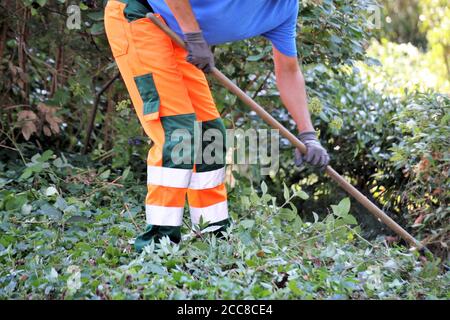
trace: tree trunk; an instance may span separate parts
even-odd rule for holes
[[[18,21],[19,30],[18,41],[18,65],[20,69],[19,74],[20,79],[19,83],[24,104],[29,104],[29,88],[28,83],[27,64],[26,45],[28,29],[27,25],[30,14],[29,8],[22,7],[23,12],[22,17],[23,17],[21,21]]]
[[[2,21],[0,24],[0,62],[3,57],[4,52],[6,44],[8,27],[8,20],[10,4],[10,0],[3,0],[5,8],[7,8],[7,11],[2,14],[1,17]],[[0,69],[0,74],[1,76],[2,69]]]
[[[104,138],[105,151],[110,150],[112,147],[112,138],[113,130],[112,121],[114,112],[114,108],[113,95],[114,90],[113,86],[110,86],[107,91],[107,106],[105,118],[104,128],[103,132]]]
[[[62,84],[61,80],[64,66],[64,44],[62,41],[58,46],[56,54],[56,59],[55,71],[53,76],[52,81],[50,92],[50,97],[52,97],[57,90],[60,84],[61,85]]]

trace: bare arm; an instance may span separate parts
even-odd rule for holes
[[[164,0],[172,12],[180,27],[183,33],[187,33],[196,32],[200,31],[200,27],[194,14],[189,0]]]
[[[304,78],[296,57],[290,57],[283,54],[275,48],[273,48],[275,68],[275,72],[277,84],[283,104],[285,105],[297,125],[299,132],[314,131],[308,108],[307,97]]]

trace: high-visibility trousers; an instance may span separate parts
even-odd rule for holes
[[[147,231],[141,239],[146,241],[166,235],[179,242],[185,202],[187,194],[192,224],[202,222],[219,225],[228,220],[227,198],[225,184],[225,128],[216,107],[205,76],[202,71],[186,61],[187,52],[175,43],[145,16],[149,10],[137,0],[109,0],[105,8],[104,22],[107,36],[114,58],[122,76],[143,129],[153,142],[147,158],[147,194],[145,202]],[[203,153],[207,148],[223,151],[222,161],[202,161]],[[210,139],[203,139],[210,128],[222,133]],[[195,139],[185,139],[194,136],[197,131],[203,138],[197,149],[195,146]],[[177,152],[181,145],[185,147],[186,143],[190,143],[191,151]],[[160,16],[156,16],[164,22]]]

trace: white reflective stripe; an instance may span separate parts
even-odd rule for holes
[[[205,222],[213,223],[224,220],[228,218],[228,208],[227,201],[224,201],[207,207],[201,208],[190,207],[190,212],[192,224],[197,224],[200,222],[200,218],[202,215],[204,223]]]
[[[146,220],[147,224],[162,226],[182,226],[182,222],[184,207],[168,207],[152,205],[146,205]]]
[[[147,169],[147,184],[169,187],[180,188],[187,188],[191,177],[192,171],[191,169],[183,169],[162,167],[148,166]]]
[[[190,189],[200,190],[209,189],[213,188],[223,183],[225,179],[225,167],[219,169],[211,171],[205,172],[193,172],[189,186]]]

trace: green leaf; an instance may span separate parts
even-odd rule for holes
[[[53,155],[54,154],[52,150],[46,150],[38,159],[39,162],[47,162]]]
[[[43,7],[47,2],[47,0],[34,0],[41,6],[39,7]]]
[[[165,269],[160,265],[153,263],[149,263],[146,268],[149,272],[159,275],[166,275],[167,273]]]
[[[5,201],[5,209],[8,211],[10,211],[22,208],[22,207],[27,201],[27,196],[26,194],[23,194],[19,195],[10,195],[8,200]]]
[[[241,200],[242,206],[244,210],[248,210],[250,208],[251,204],[250,200],[248,196],[245,196],[241,197]]]
[[[317,213],[313,212],[314,222],[315,223],[317,223],[319,221],[319,217]]]
[[[303,222],[301,218],[296,214],[294,220],[292,224],[292,226],[294,229],[295,230],[299,230],[302,226]]]
[[[248,229],[252,228],[255,224],[255,221],[250,219],[246,219],[240,222],[240,224],[245,228],[243,229]]]
[[[57,168],[61,168],[65,165],[64,164],[61,158],[57,157],[59,158],[57,158],[53,161],[53,165]]]
[[[128,176],[131,170],[131,168],[129,165],[124,171],[122,175],[122,180],[126,180],[126,179]]]
[[[267,185],[264,180],[261,184],[261,188],[263,195],[267,193],[268,189]]]
[[[59,196],[56,198],[55,207],[61,210],[65,210],[68,206],[66,201],[60,196]]]
[[[212,232],[213,232],[222,228],[222,226],[218,225],[212,225],[214,226],[210,226],[203,229],[201,231],[202,234],[206,234]]]
[[[82,2],[79,2],[79,5],[80,9],[84,11],[84,10],[88,10],[89,8],[87,5]]]
[[[208,251],[209,249],[209,245],[207,243],[203,242],[196,242],[192,244],[194,247],[202,251]]]
[[[297,215],[290,209],[286,208],[281,208],[280,211],[279,215],[282,220],[285,220],[290,222],[294,220],[295,219]]]
[[[297,282],[294,280],[290,280],[288,283],[288,288],[296,295],[301,295],[303,294],[302,290],[299,289],[297,285]]]
[[[99,175],[99,179],[103,180],[107,180],[109,177],[111,172],[109,169],[105,171]]]
[[[19,178],[19,180],[25,180],[29,178],[33,175],[34,171],[31,167],[27,167]]]
[[[53,206],[47,203],[45,204],[43,204],[40,209],[35,213],[40,214],[50,217],[49,218],[56,220],[60,220],[62,216],[62,213],[57,209]]]
[[[297,191],[296,195],[300,198],[304,200],[307,200],[309,197],[309,195],[305,192],[301,190]]]
[[[331,205],[333,212],[336,216],[343,217],[349,213],[350,209],[350,199],[347,197],[340,201],[341,202],[337,205]]]
[[[284,193],[284,197],[285,201],[288,201],[290,197],[290,193],[289,189],[285,183],[283,181]]]
[[[90,222],[92,221],[85,217],[77,215],[75,215],[66,220],[67,225],[68,224],[76,224],[78,223],[83,224],[92,223]]]
[[[258,266],[257,261],[250,259],[246,259],[248,260],[245,260],[246,265],[251,268],[254,267]]]
[[[104,29],[104,23],[96,22],[98,23],[94,23],[92,27],[90,29],[90,33],[95,36],[98,35],[104,34],[105,30]]]
[[[343,217],[344,222],[351,225],[355,225],[358,224],[358,223],[356,219],[353,215],[349,214],[348,214],[344,216]]]
[[[340,203],[338,205],[340,211],[344,214],[348,214],[350,212],[350,208],[351,202],[350,204],[350,199],[347,197],[340,201]]]
[[[101,11],[89,12],[88,11],[87,16],[91,19],[95,21],[103,21],[104,17],[104,12],[102,9]]]

